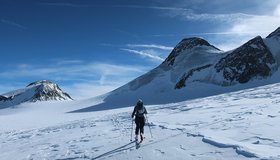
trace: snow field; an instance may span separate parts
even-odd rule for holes
[[[101,111],[77,113],[69,113],[69,112],[89,105],[85,103],[96,103],[91,101],[85,102],[49,103],[25,104],[19,107],[0,110],[1,129],[0,133],[1,159],[111,159],[117,160],[130,159],[191,159],[189,160],[206,159],[214,160],[221,159],[248,159],[252,160],[257,159],[280,159],[280,137],[279,132],[280,110],[279,106],[280,102],[280,83],[215,96],[174,103],[159,105],[147,105],[149,122],[153,136],[152,139],[149,131],[149,127],[145,125],[145,139],[140,148],[136,149],[135,142],[130,142],[131,128],[131,113],[134,106],[124,108]],[[37,116],[29,117],[35,113]],[[41,121],[38,118],[46,119]],[[33,119],[34,124],[30,124]],[[23,121],[26,117],[27,122]],[[44,122],[49,121],[49,124]]]

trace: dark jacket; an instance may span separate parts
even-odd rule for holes
[[[133,118],[135,114],[136,117],[144,117],[144,114],[147,114],[147,111],[144,105],[142,104],[137,104],[134,108],[132,115],[132,119]]]

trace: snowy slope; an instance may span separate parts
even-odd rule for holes
[[[277,29],[269,35],[264,39],[265,44],[267,45],[275,58],[277,63],[277,67],[279,67],[280,61],[280,46],[279,48],[280,44],[280,27]]]
[[[0,97],[0,159],[111,159],[117,160],[130,159],[202,159],[230,159],[234,160],[245,159],[267,159],[280,160],[280,141],[279,130],[280,110],[279,106],[280,100],[280,73],[278,69],[280,61],[280,39],[279,28],[266,38],[256,37],[234,50],[226,52],[221,51],[203,39],[197,38],[184,39],[178,44],[163,63],[155,69],[123,86],[105,95],[82,101],[43,101],[47,100],[58,100],[71,99],[69,95],[63,93],[57,85],[43,81],[35,82],[22,89],[5,94]],[[150,128],[146,126],[144,143],[138,148],[135,143],[130,141],[132,123],[131,114],[134,104],[138,98],[143,99],[148,111],[148,120]],[[27,101],[38,101],[35,103],[20,103]],[[1,107],[4,105],[15,105],[12,107]]]
[[[202,160],[209,159],[222,160],[226,159],[239,160],[248,159],[252,160],[259,159],[271,159],[275,160],[280,159],[280,139],[279,132],[280,110],[279,106],[280,100],[280,83],[209,97],[174,103],[159,105],[146,105],[148,112],[148,121],[151,128],[152,138],[148,126],[145,126],[145,140],[138,150],[134,142],[130,142],[131,130],[131,114],[133,106],[125,108],[110,110],[102,110],[94,112],[76,113],[70,112],[98,102],[93,100],[81,101],[25,103],[15,108],[8,108],[0,110],[0,147],[1,145],[0,159],[37,160],[42,159],[112,159],[116,160],[133,159],[143,159],[147,160],[162,159],[179,159]]]
[[[259,36],[252,39],[236,49],[230,51],[224,52],[200,38],[187,38],[178,43],[164,62],[154,69],[147,73],[137,78],[115,90],[99,97],[104,99],[104,102],[98,105],[93,105],[76,112],[94,111],[105,106],[109,109],[129,106],[132,103],[137,99],[143,99],[148,104],[162,104],[183,101],[189,99],[211,96],[228,92],[280,82],[279,72],[280,56],[280,28],[271,33],[268,37],[264,39]]]
[[[43,81],[39,81],[31,83],[24,88],[9,92],[10,93],[3,94],[0,98],[0,109],[3,108],[20,104],[20,103],[27,102],[45,101],[54,100],[72,100],[72,98],[66,93],[61,90],[58,85],[46,80],[41,80]]]

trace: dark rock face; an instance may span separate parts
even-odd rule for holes
[[[179,89],[185,87],[185,84],[188,78],[189,78],[195,73],[193,72],[198,72],[204,69],[208,68],[212,66],[212,64],[208,64],[208,65],[203,66],[192,69],[187,72],[189,73],[185,73],[180,79],[178,83],[176,83],[175,88],[175,89]]]
[[[0,101],[4,101],[9,99],[8,98],[4,96],[0,95]]]
[[[41,101],[55,100],[59,99],[62,100],[68,100],[64,97],[58,92],[54,90],[45,91],[38,89],[36,94],[34,95],[30,101],[32,102]],[[63,95],[70,99],[73,99],[69,96],[70,95],[64,92],[62,92]]]
[[[266,38],[276,37],[276,36],[280,37],[280,27],[278,27],[275,31],[268,35]]]
[[[235,80],[239,82],[240,83],[244,83],[248,82],[251,78],[258,76],[265,77],[269,76],[271,72],[271,68],[268,66],[276,62],[272,54],[265,44],[260,36],[257,37],[249,41],[229,54],[225,57],[221,59],[220,60],[215,66],[216,71],[218,72],[222,72],[225,79],[230,81],[231,82]]]
[[[187,39],[183,39],[172,51],[163,63],[167,63],[169,65],[167,66],[172,66],[174,63],[176,57],[182,52],[187,49],[191,49],[197,46],[210,46],[218,50],[219,50],[219,49],[209,44],[206,40],[199,38],[185,38]]]
[[[61,90],[58,85],[46,80],[42,80],[44,81],[39,81],[31,83],[27,86],[30,86],[35,85],[36,87],[36,92],[30,101],[34,102],[39,101],[57,100],[63,100],[72,99],[69,94],[66,93]]]

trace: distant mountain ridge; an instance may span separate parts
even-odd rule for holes
[[[57,84],[51,82],[47,80],[40,80],[42,81],[38,81],[31,83],[24,88],[9,92],[0,96],[0,108],[7,107],[20,104],[20,103],[27,102],[46,101],[55,100],[53,101],[64,100],[73,100],[68,93],[62,91]]]
[[[143,75],[116,89],[108,93],[94,98],[102,99],[102,103],[82,109],[81,111],[87,111],[98,110],[98,106],[104,107],[108,109],[134,105],[135,101],[140,98],[147,104],[160,104],[176,102],[219,94],[268,84],[280,82],[280,74],[279,70],[280,62],[280,27],[264,38],[258,36],[254,38],[237,48],[229,51],[223,51],[201,38],[194,37],[190,38],[185,38],[177,44],[166,59],[157,67]],[[61,90],[56,84],[44,80],[29,84],[26,88],[14,91],[0,96],[0,108],[3,106],[10,106],[19,104],[23,102],[30,102],[56,100],[71,100],[72,98],[66,93]]]
[[[225,79],[231,82],[236,81],[240,83],[246,83],[250,80],[255,77],[261,77],[265,78],[272,74],[272,69],[271,67],[276,61],[268,47],[265,44],[263,40],[260,36],[257,36],[246,43],[240,47],[236,49],[225,57],[219,60],[219,61],[215,66],[216,71],[218,72],[222,72]]]
[[[196,98],[209,96],[263,85],[280,82],[280,74],[279,70],[280,58],[280,27],[264,38],[258,36],[254,38],[237,48],[230,51],[222,51],[202,38],[185,38],[177,44],[162,64],[143,75],[118,88],[115,90],[99,97],[105,100],[103,103],[86,108],[80,111],[87,111],[96,110],[96,107],[101,106],[109,109],[133,105],[139,97],[147,104],[175,103],[179,101]]]

